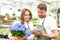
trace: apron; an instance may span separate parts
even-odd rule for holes
[[[42,30],[46,35],[47,33],[44,27],[44,25],[45,17],[42,23],[42,25],[39,25],[39,20],[38,23],[37,28],[38,30]],[[34,38],[37,38],[33,40],[52,40],[49,38],[38,36]]]

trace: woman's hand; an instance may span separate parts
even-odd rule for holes
[[[17,40],[17,38],[15,37],[11,37],[8,39],[13,40]]]

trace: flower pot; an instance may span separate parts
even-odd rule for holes
[[[9,39],[11,40],[22,40],[24,38],[22,37],[16,37],[14,36]]]

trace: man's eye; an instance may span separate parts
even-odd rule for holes
[[[26,14],[25,16],[27,16]]]

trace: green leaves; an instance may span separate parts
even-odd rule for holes
[[[12,34],[12,36],[17,36],[18,37],[19,36],[24,37],[25,35],[26,34],[22,31],[16,31],[12,30],[10,31]]]

